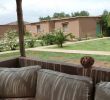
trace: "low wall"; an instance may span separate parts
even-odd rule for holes
[[[62,63],[60,62],[48,61],[37,59],[28,58],[24,57],[20,57],[19,60],[20,67],[32,65],[42,65],[40,66],[44,69],[49,69],[57,71],[62,72],[73,75],[79,75],[83,76],[81,75],[87,76],[92,78],[94,83],[95,84],[101,81],[110,81],[110,69],[104,68],[100,67],[102,68],[94,67],[91,69],[84,70],[84,69],[81,65],[69,64],[62,62]]]
[[[102,68],[102,67],[100,68],[94,67],[91,69],[84,70],[82,66],[81,65],[69,64],[63,62],[61,63],[62,62],[47,61],[38,59],[34,59],[25,57],[21,57],[17,58],[4,61],[1,61],[0,63],[0,67],[16,68],[28,66],[33,65],[39,65],[44,69],[49,69],[57,71],[62,72],[73,75],[80,75],[87,76],[92,78],[94,83],[95,84],[101,81],[110,81],[110,69],[106,68]]]
[[[12,59],[4,61],[0,61],[0,67],[12,68],[16,68],[20,67],[19,62],[19,58],[16,58]]]

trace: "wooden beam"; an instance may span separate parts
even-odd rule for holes
[[[26,56],[25,53],[24,38],[25,31],[24,28],[24,23],[23,19],[22,6],[22,0],[16,0],[16,4],[17,8],[16,11],[17,9],[17,14],[18,26],[19,38],[20,52],[21,56],[24,57]]]

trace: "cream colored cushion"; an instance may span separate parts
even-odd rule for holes
[[[1,97],[5,98],[18,97],[16,98],[25,97],[31,97],[35,96],[36,89],[37,77],[37,72],[40,68],[40,66],[28,66],[30,67],[16,68],[0,68],[0,99]]]
[[[97,85],[96,87],[95,100],[110,100],[110,82],[102,82],[98,84]]]
[[[37,100],[88,100],[88,99],[91,94],[90,91],[91,93],[92,86],[92,82],[90,78],[80,76],[70,75],[62,73],[49,70],[46,70],[42,69],[38,71],[38,78],[37,83],[36,96]]]
[[[9,98],[5,99],[4,98],[0,99],[1,100],[35,100],[35,98]]]

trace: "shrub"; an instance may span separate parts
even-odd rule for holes
[[[35,47],[36,39],[36,37],[33,37],[31,32],[27,31],[26,33],[25,31],[25,44],[28,48],[32,48]]]
[[[26,31],[24,36],[26,39],[32,37],[32,33],[27,31]]]
[[[1,53],[4,49],[2,44],[0,44],[0,51]]]
[[[100,34],[97,34],[98,39],[99,38],[103,38],[104,35],[102,33],[98,33]]]
[[[53,31],[52,33],[48,33],[40,37],[40,39],[44,42],[41,44],[46,45],[51,45],[55,44],[55,40],[54,36],[55,38]]]
[[[35,47],[36,40],[33,38],[29,38],[31,39],[27,40],[27,46],[30,48]]]
[[[66,35],[64,33],[62,30],[56,30],[55,32],[55,36],[54,39],[55,37],[55,42],[58,46],[59,47],[63,47],[63,43],[69,39],[67,38],[71,36],[71,33]]]
[[[68,40],[68,37],[72,38],[71,37],[73,36],[74,37],[72,34],[72,33],[65,35],[63,31],[59,30],[54,30],[56,31],[51,32],[40,37],[38,38],[42,40],[41,43],[41,45],[46,45],[44,44],[49,45],[57,44],[59,48],[60,47],[63,47],[63,43]]]
[[[17,42],[18,38],[17,35],[18,37],[18,32],[17,34],[16,30],[10,30],[12,31],[7,31],[4,35],[4,40],[6,44],[9,48],[11,50],[16,50],[18,46],[18,40]]]
[[[75,35],[72,34],[74,33],[68,33],[70,34],[70,38],[71,40],[75,39]]]
[[[45,45],[42,39],[40,42],[41,47],[42,46],[44,46]]]
[[[79,36],[78,41],[82,41],[82,40]]]

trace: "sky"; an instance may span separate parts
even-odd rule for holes
[[[39,21],[39,17],[44,17],[49,15],[51,16],[54,14],[52,13],[59,12],[64,12],[70,14],[73,12],[73,13],[79,11],[85,10],[89,12],[91,16],[97,16],[102,14],[105,9],[109,11],[110,11],[110,0],[22,0],[23,2],[23,17],[25,21],[31,22],[35,22]],[[0,0],[0,24],[4,24],[15,21],[17,20],[16,13],[16,0]]]

